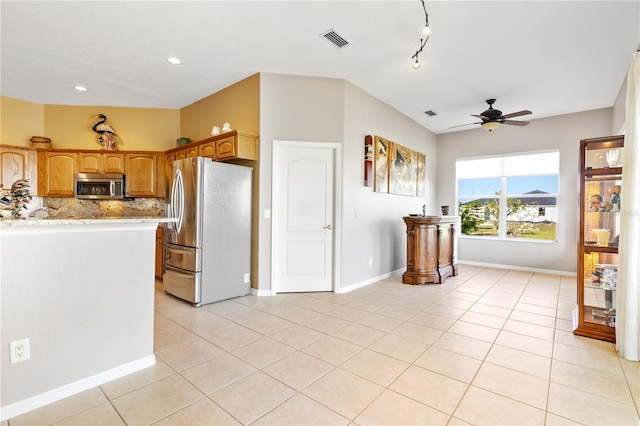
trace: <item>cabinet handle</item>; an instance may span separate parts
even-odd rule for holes
[[[332,225],[330,224],[324,227],[322,228],[324,229],[332,230],[330,229],[332,229]]]

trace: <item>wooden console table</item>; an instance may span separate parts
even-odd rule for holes
[[[455,257],[455,235],[458,216],[408,216],[403,218],[406,225],[407,243],[407,269],[402,278],[404,284],[442,283],[448,276],[456,276],[458,272]]]

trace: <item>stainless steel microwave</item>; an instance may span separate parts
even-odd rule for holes
[[[76,198],[97,200],[104,199],[124,199],[126,192],[126,176],[123,174],[104,174],[80,173],[74,175],[74,194]]]

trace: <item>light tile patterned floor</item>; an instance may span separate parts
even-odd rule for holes
[[[2,425],[43,424],[213,425],[218,424],[297,425],[319,424],[324,425],[446,425],[587,424],[640,425],[640,364],[619,358],[612,343],[574,336],[571,332],[571,314],[576,298],[575,278],[525,272],[460,265],[460,274],[441,285],[404,286],[399,275],[346,294],[320,293],[282,294],[272,297],[247,296],[197,308],[163,293],[157,284],[155,345],[157,365],[15,418]]]

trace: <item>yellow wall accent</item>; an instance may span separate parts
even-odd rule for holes
[[[176,140],[180,135],[180,111],[176,109],[163,109],[116,107],[90,106],[44,105],[44,125],[46,136],[52,139],[52,148],[83,149],[101,149],[98,139],[98,134],[93,131],[91,126],[98,121],[93,118],[99,114],[104,114],[107,118],[107,122],[118,134],[119,150],[138,150],[163,151],[176,146]]]
[[[0,98],[0,143],[12,145],[29,147],[31,136],[44,136],[52,139],[52,148],[65,149],[101,149],[98,140],[98,136],[92,129],[97,114],[107,115],[108,122],[119,135],[118,141],[120,150],[163,151],[175,147],[177,138],[188,137],[195,141],[211,137],[211,128],[215,125],[221,128],[224,122],[229,122],[233,130],[240,130],[259,135],[260,74],[255,74],[182,109],[163,109],[95,106],[47,105],[1,96]]]
[[[245,131],[259,136],[260,104],[260,74],[255,74],[194,103],[183,108],[180,112],[180,119],[181,137],[187,137],[194,141],[200,140],[210,137],[212,127],[217,126],[221,128],[224,122],[229,122],[232,129]]]
[[[30,140],[32,136],[47,136],[44,132],[44,105],[14,98],[0,96],[0,143],[8,145],[30,147]]]

